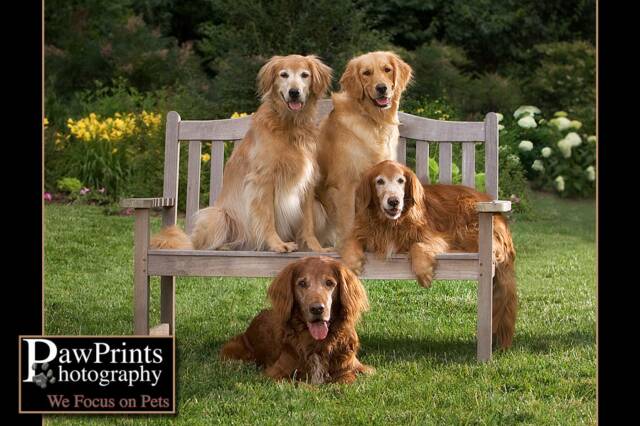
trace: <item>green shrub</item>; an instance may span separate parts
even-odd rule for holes
[[[517,154],[521,161],[527,176],[535,188],[554,191],[564,197],[583,197],[592,196],[595,191],[595,160],[596,150],[595,137],[579,131],[583,124],[577,120],[571,120],[564,111],[558,111],[552,119],[543,118],[539,109],[532,107],[520,108],[505,121],[505,126],[500,135],[503,144]]]
[[[70,194],[75,194],[80,192],[84,185],[79,179],[72,177],[66,177],[57,181],[57,188],[61,191]]]

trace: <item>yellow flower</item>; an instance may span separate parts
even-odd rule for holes
[[[118,149],[117,148],[113,148],[112,150],[112,154],[114,154],[118,152]]]
[[[44,116],[43,123],[44,127],[46,128],[48,126],[49,122],[47,118],[45,117]]]
[[[210,154],[206,153],[201,155],[201,158],[203,162],[207,162],[210,161]]]
[[[234,112],[231,116],[230,118],[233,119],[244,117],[248,115],[248,114],[243,112],[243,113]]]

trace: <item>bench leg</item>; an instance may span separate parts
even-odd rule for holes
[[[477,359],[481,362],[485,362],[491,360],[492,350],[492,301],[493,279],[493,213],[479,213],[479,256],[480,276],[478,282],[478,307],[477,330]]]
[[[175,328],[175,277],[171,276],[161,276],[161,291],[160,322],[169,326],[169,334],[173,336]]]
[[[149,288],[150,280],[147,271],[147,257],[149,242],[149,209],[135,209],[135,216],[134,241],[134,335],[149,335]]]

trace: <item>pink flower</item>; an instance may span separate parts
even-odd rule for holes
[[[45,192],[44,195],[44,200],[46,201],[50,201],[48,202],[52,201],[52,197],[51,193],[47,192]]]
[[[105,193],[105,189],[104,187],[99,189],[98,188],[98,192],[102,194],[103,193]]]
[[[90,188],[85,187],[80,190],[80,195],[84,195],[88,193],[89,191],[90,193]]]

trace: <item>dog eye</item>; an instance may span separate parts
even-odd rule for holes
[[[298,281],[297,285],[300,287],[304,288],[308,287],[308,285],[306,281],[305,280],[301,280],[299,281]]]
[[[402,178],[399,178],[397,181],[398,183],[402,184],[406,181]]]
[[[371,74],[371,71],[369,70],[365,70],[363,73],[363,75],[368,76],[372,75]]]
[[[384,179],[380,178],[376,180],[376,184],[381,185],[383,185],[385,183]]]
[[[280,77],[284,78],[288,78],[289,76],[290,75],[286,72],[282,72],[280,75]]]
[[[305,72],[303,72],[302,74],[301,72],[301,77],[303,78],[307,78],[309,77],[309,73]]]
[[[385,73],[388,73],[392,71],[393,70],[389,67],[385,67],[384,69]]]
[[[325,284],[329,287],[331,287],[335,285],[335,282],[331,280],[326,280]]]

